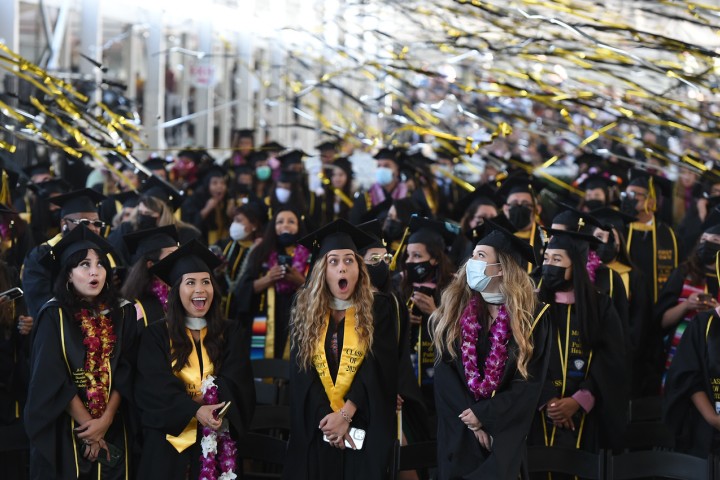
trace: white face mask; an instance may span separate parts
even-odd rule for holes
[[[489,276],[485,274],[486,267],[489,265],[499,265],[499,263],[489,264],[485,261],[470,259],[466,265],[466,279],[469,287],[473,290],[482,293],[487,287],[493,277],[496,277],[500,275]]]
[[[287,203],[290,198],[292,192],[288,189],[280,187],[279,187],[275,189],[275,194],[277,198],[280,203]]]
[[[485,302],[491,304],[505,304],[505,295],[500,292],[492,293],[484,292],[480,292]]]
[[[233,222],[229,229],[229,233],[232,240],[237,241],[245,239],[248,235],[250,233],[246,231],[244,225],[238,222]]]
[[[386,186],[393,182],[394,177],[393,172],[390,168],[384,167],[379,167],[376,171],[376,182],[382,186]]]

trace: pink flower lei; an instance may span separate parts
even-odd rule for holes
[[[111,319],[104,313],[107,309],[103,304],[98,307],[99,314],[84,308],[75,314],[75,318],[80,322],[80,326],[84,336],[83,343],[86,348],[85,370],[86,384],[86,406],[93,419],[100,418],[106,410],[111,384],[110,360],[117,340]]]
[[[200,458],[201,466],[199,480],[233,480],[237,479],[236,470],[237,447],[229,432],[228,421],[224,420],[218,432],[203,426],[201,443],[202,453]],[[203,382],[201,387],[206,405],[213,405],[219,403],[218,389],[213,376],[208,376]]]
[[[292,267],[301,273],[305,274],[309,257],[311,252],[306,248],[298,244],[293,255]],[[291,293],[297,290],[297,288],[292,282],[282,279],[275,282],[275,290],[279,293]],[[274,251],[269,254],[267,265],[269,269],[278,264],[278,253]]]
[[[586,265],[586,269],[591,280],[594,283],[596,279],[596,271],[601,264],[602,263],[599,257],[595,251],[591,250],[588,253],[588,259]]]
[[[153,278],[151,286],[151,291],[155,296],[161,304],[164,312],[167,312],[167,304],[169,293],[169,286],[161,280],[157,278]]]
[[[462,344],[461,349],[463,364],[468,387],[476,401],[482,399],[490,397],[499,386],[508,356],[507,345],[511,335],[507,311],[504,305],[500,306],[497,318],[490,329],[491,348],[485,360],[482,380],[479,371],[476,347],[481,329],[478,319],[479,300],[477,296],[473,296],[463,312],[460,319]]]

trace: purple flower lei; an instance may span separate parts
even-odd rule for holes
[[[478,306],[478,296],[473,296],[463,312],[460,319],[462,343],[461,350],[464,369],[468,387],[476,401],[482,399],[490,397],[500,383],[508,356],[507,345],[511,335],[509,324],[509,317],[504,305],[500,306],[497,318],[490,329],[491,348],[485,360],[482,381],[480,377],[476,347],[481,327],[477,320]]]
[[[154,294],[161,304],[164,311],[167,312],[167,304],[169,292],[169,286],[159,279],[157,278],[152,279],[151,292]]]
[[[237,450],[236,445],[230,434],[226,419],[218,432],[203,426],[201,443],[202,453],[200,457],[201,468],[198,480],[233,480],[237,478],[236,472],[236,462]],[[210,376],[203,382],[204,403],[212,405],[219,403],[218,388],[214,381],[214,377]]]
[[[590,250],[588,253],[588,259],[586,265],[586,269],[591,280],[594,283],[596,279],[596,272],[597,268],[601,265],[601,261],[599,257],[594,250]]]

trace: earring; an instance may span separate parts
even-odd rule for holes
[[[70,282],[68,280],[66,283],[66,288],[68,292],[71,292],[70,286]]]

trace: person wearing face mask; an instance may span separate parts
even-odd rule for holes
[[[305,234],[306,229],[299,214],[287,206],[276,212],[267,226],[260,242],[249,255],[246,268],[237,282],[231,296],[230,317],[239,319],[248,332],[252,330],[252,358],[289,358],[288,329],[291,306],[298,288],[304,285],[310,251],[302,245],[296,245],[297,240]]]
[[[15,200],[13,204],[21,219],[29,225],[34,247],[52,238],[60,233],[60,224],[61,220],[60,207],[50,202],[51,197],[67,193],[71,190],[71,186],[63,180],[58,178],[52,178],[42,182],[28,184],[25,194],[19,198],[13,197]]]
[[[672,228],[663,222],[655,215],[659,194],[654,176],[650,177],[639,174],[631,180],[622,196],[621,211],[629,215],[637,217],[637,221],[630,223],[626,232],[628,255],[633,262],[643,273],[648,283],[648,289],[653,303],[657,302],[659,293],[668,279],[671,272],[678,264],[678,250],[676,237]]]
[[[274,184],[274,188],[271,193],[266,199],[266,204],[270,204],[270,214],[282,209],[291,207],[303,216],[308,215],[307,207],[300,183],[300,174],[294,171],[288,170],[283,170]]]
[[[394,281],[399,281],[399,294],[409,309],[411,353],[415,374],[430,412],[434,413],[433,379],[434,371],[435,352],[427,327],[429,317],[439,306],[441,293],[450,282],[453,274],[453,266],[445,251],[446,245],[451,244],[459,232],[458,228],[451,224],[413,215],[409,223],[410,234],[407,240],[407,247],[403,250],[402,246],[395,256],[401,256],[403,261],[401,267],[402,271],[394,277]]]
[[[325,166],[323,170],[324,174],[322,180],[322,195],[315,197],[316,202],[310,212],[312,216],[314,225],[323,225],[340,218],[348,220],[350,210],[353,205],[353,169],[352,164],[347,157],[341,157],[336,159],[333,163]]]
[[[408,197],[410,193],[407,184],[400,178],[400,169],[404,154],[403,150],[392,147],[387,147],[380,150],[374,157],[377,161],[376,180],[367,192],[358,193],[355,197],[349,217],[351,223],[358,224],[362,222],[364,217],[370,210],[389,199],[399,200]]]
[[[515,231],[515,235],[526,241],[532,246],[537,258],[541,258],[544,245],[543,237],[538,219],[542,209],[535,196],[542,188],[542,184],[522,173],[507,178],[497,191],[497,197],[505,199],[502,209],[504,215],[513,227]],[[528,265],[528,273],[532,266]]]
[[[720,225],[716,225],[705,230],[687,260],[672,272],[660,295],[654,311],[655,321],[660,324],[664,337],[664,347],[665,359],[663,373],[663,385],[665,376],[673,360],[678,344],[689,323],[696,314],[713,309],[717,307],[720,293],[715,272],[717,254],[720,250]]]
[[[578,188],[584,191],[584,195],[578,207],[578,209],[584,212],[588,212],[594,210],[613,204],[618,184],[617,177],[604,173],[594,173],[586,174],[576,182]]]
[[[476,243],[480,238],[475,236],[485,230],[481,227],[487,219],[495,219],[498,215],[498,210],[495,198],[495,190],[487,184],[483,184],[456,202],[455,207],[451,213],[450,218],[460,223],[462,235],[458,236],[451,249],[451,259],[458,268],[471,256]]]
[[[676,229],[677,236],[681,246],[684,247],[695,245],[700,236],[705,229],[719,222],[720,218],[720,177],[720,170],[714,168],[703,173],[698,184],[696,184],[697,194],[693,201],[687,209],[682,219],[674,219],[680,221]],[[686,249],[681,247],[681,261],[684,259],[682,253]]]
[[[202,178],[202,186],[195,191],[193,195],[188,197],[183,204],[181,216],[182,220],[196,226],[201,230],[203,242],[208,245],[213,245],[222,238],[228,237],[229,218],[234,208],[233,204],[229,200],[227,181],[227,173],[224,168],[213,164],[204,174]]]
[[[608,296],[598,292],[590,280],[586,268],[589,243],[597,243],[596,238],[586,234],[551,229],[549,233],[552,237],[545,251],[539,299],[549,305],[552,343],[549,366],[528,441],[528,445],[559,446],[595,452],[601,448],[616,448],[620,446],[625,425],[629,389],[624,336],[619,317]]]
[[[398,331],[398,379],[397,410],[401,412],[403,433],[401,440],[401,445],[429,440],[432,434],[430,425],[428,421],[428,411],[411,362],[409,318],[406,305],[393,290],[389,267],[393,257],[388,250],[384,239],[380,222],[375,219],[357,226],[358,228],[373,238],[373,242],[358,251],[363,257],[370,279],[373,291],[377,291],[390,295],[392,299],[393,312],[387,320],[396,323]],[[401,472],[399,478],[417,478],[412,476],[415,472]]]
[[[382,228],[383,238],[387,241],[390,252],[397,252],[400,246],[407,227],[413,214],[423,215],[425,213],[418,204],[409,197],[404,199],[396,200],[392,201],[387,211],[387,215],[382,223]]]
[[[489,232],[475,246],[472,257],[459,269],[454,279],[442,294],[441,305],[431,317],[429,327],[437,355],[435,370],[435,396],[438,415],[438,479],[471,478],[509,479],[518,477],[522,460],[524,445],[542,388],[550,356],[551,338],[547,306],[539,305],[533,292],[534,284],[525,269],[525,264],[537,262],[529,244],[488,220]]]
[[[216,278],[223,296],[223,312],[226,317],[230,318],[231,305],[233,301],[232,294],[238,281],[247,265],[250,253],[260,242],[266,223],[267,215],[265,207],[258,202],[248,202],[236,208],[232,223],[229,228],[229,237],[221,240],[216,244],[222,253],[224,262],[221,272],[216,272]]]

